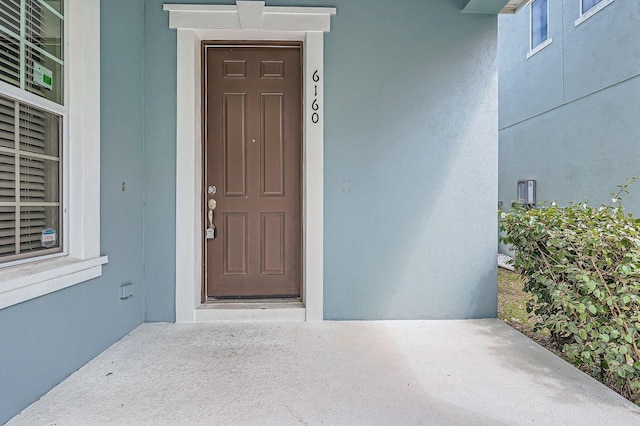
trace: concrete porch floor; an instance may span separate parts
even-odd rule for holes
[[[89,363],[9,422],[9,426],[30,425],[420,425],[640,425],[640,409],[631,403],[498,320],[468,321],[399,321],[377,322],[153,324],[144,324]]]

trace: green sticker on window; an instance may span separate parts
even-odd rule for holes
[[[49,90],[53,90],[53,71],[52,71],[45,67],[40,64],[34,62],[33,80],[36,85],[43,87]]]

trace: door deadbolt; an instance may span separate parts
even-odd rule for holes
[[[212,185],[208,187],[208,194],[210,195],[214,195],[217,191],[217,190],[216,186]]]

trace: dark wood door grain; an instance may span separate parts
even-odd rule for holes
[[[281,46],[248,47],[240,46],[205,47],[205,175],[204,188],[214,184],[218,190],[215,195],[204,194],[205,205],[212,196],[218,202],[214,214],[217,233],[215,239],[205,240],[206,298],[244,298],[299,297],[301,286],[301,149],[301,46]]]

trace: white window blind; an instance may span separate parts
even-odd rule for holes
[[[0,0],[0,80],[30,92],[59,104],[63,104],[63,40],[64,18],[62,11],[61,1],[45,0]]]
[[[23,102],[2,91],[0,86],[0,262],[5,263],[10,261],[62,251],[61,236],[61,154],[62,116],[48,108],[46,101],[40,104],[36,101]],[[63,105],[63,17],[62,0],[0,0],[0,80],[39,97]]]
[[[0,260],[10,260],[60,251],[60,173],[60,143],[61,117],[0,95]],[[55,241],[43,242],[42,237],[44,229],[51,229],[56,236]]]
[[[21,30],[20,21],[20,4],[19,0],[0,0],[0,25],[5,30],[0,33],[0,79],[20,88],[20,45],[17,38],[12,38],[9,34],[19,35]]]

